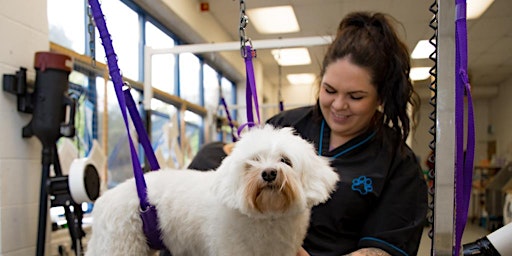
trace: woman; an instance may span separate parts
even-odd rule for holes
[[[350,14],[341,21],[335,39],[328,49],[322,64],[321,78],[316,105],[282,112],[268,120],[271,125],[294,127],[300,136],[314,143],[320,154],[331,159],[341,178],[337,188],[328,202],[313,208],[308,233],[299,255],[329,256],[350,255],[416,255],[421,238],[427,210],[427,191],[421,168],[415,155],[405,142],[410,130],[411,121],[408,115],[408,105],[417,106],[417,101],[409,78],[410,64],[409,53],[404,43],[399,40],[389,17],[381,13],[358,12]]]

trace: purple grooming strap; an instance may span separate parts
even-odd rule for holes
[[[225,110],[229,124],[230,128],[231,128],[232,138],[232,142],[236,142],[237,141],[237,137],[235,136],[233,120],[232,119],[226,102],[224,98],[225,97],[221,97],[221,103],[223,106]]]
[[[256,52],[251,49],[251,46],[247,45],[244,49],[245,49],[244,58],[246,66],[246,105],[247,123],[243,124],[239,127],[237,132],[239,138],[242,132],[245,127],[251,128],[255,125],[259,125],[261,123],[259,109],[259,105],[258,101],[256,83],[255,85],[254,70],[252,61],[253,55]],[[257,118],[257,123],[254,119],[253,107],[253,103],[256,112]]]
[[[250,46],[245,46],[246,51],[244,56],[246,67],[246,96],[247,114],[247,118],[250,128],[255,124],[253,114],[253,102],[256,113],[257,117],[257,124],[261,123],[260,119],[259,108],[257,93],[255,81],[253,64],[252,60],[253,56],[253,51]]]
[[[471,192],[475,143],[474,117],[472,100],[469,81],[467,73],[467,37],[466,14],[466,0],[456,0],[456,65],[455,69],[456,75],[456,108],[456,143],[455,186],[455,242],[453,255],[460,255],[461,241],[467,220],[468,211]],[[464,151],[464,95],[467,95],[467,104],[468,110],[467,115],[467,135],[466,148]]]
[[[167,249],[162,240],[161,232],[159,228],[157,212],[156,208],[152,205],[144,210],[140,209],[140,217],[142,218],[143,230],[147,240],[148,246],[156,250],[162,250]]]
[[[139,140],[143,147],[150,166],[150,169],[154,171],[160,169],[158,162],[155,155],[143,124],[139,113],[136,107],[136,105],[131,95],[130,90],[124,90],[123,92],[127,108],[129,112],[138,135],[139,135]]]
[[[123,85],[124,85],[117,62],[117,58],[112,45],[112,41],[109,34],[99,2],[96,0],[89,0],[89,4],[104,47],[107,58],[107,63],[110,75],[114,84],[114,87],[124,121],[129,141],[133,169],[137,192],[139,199],[141,211],[141,218],[143,222],[143,231],[148,241],[148,245],[152,248],[157,250],[161,248],[165,248],[161,239],[156,210],[147,200],[147,192],[143,172],[131,137],[126,109],[127,108],[122,89]],[[140,117],[133,119],[134,124],[141,122]],[[139,133],[139,138],[143,137],[142,134]],[[133,100],[130,95],[129,99]]]

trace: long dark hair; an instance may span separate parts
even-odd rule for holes
[[[381,13],[355,12],[346,16],[340,23],[334,40],[328,49],[322,63],[320,78],[324,75],[328,65],[347,56],[352,63],[368,70],[371,76],[372,82],[376,89],[383,106],[383,114],[377,113],[375,117],[375,122],[387,124],[398,133],[401,140],[405,141],[409,134],[411,127],[411,121],[407,112],[409,102],[412,106],[413,120],[412,125],[415,124],[415,113],[419,103],[418,96],[414,91],[412,83],[409,77],[410,69],[410,63],[409,52],[406,45],[400,40],[393,25],[396,21],[391,16]]]

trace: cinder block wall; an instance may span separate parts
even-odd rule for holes
[[[17,112],[17,97],[0,89],[0,220],[0,256],[20,256],[35,255],[37,236],[37,230],[41,169],[41,144],[37,138],[24,139],[21,135],[22,127],[29,123],[32,115]],[[34,63],[34,55],[36,51],[49,51],[49,37],[47,15],[47,0],[3,0],[0,5],[0,34],[2,38],[0,42],[0,78],[3,84],[3,74],[13,74],[22,66],[28,69],[27,77],[31,80],[35,80]],[[50,225],[47,225],[47,249],[49,243]]]

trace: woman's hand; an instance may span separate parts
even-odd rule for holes
[[[301,247],[299,250],[299,253],[298,251],[297,256],[310,256],[308,252],[306,251]]]

